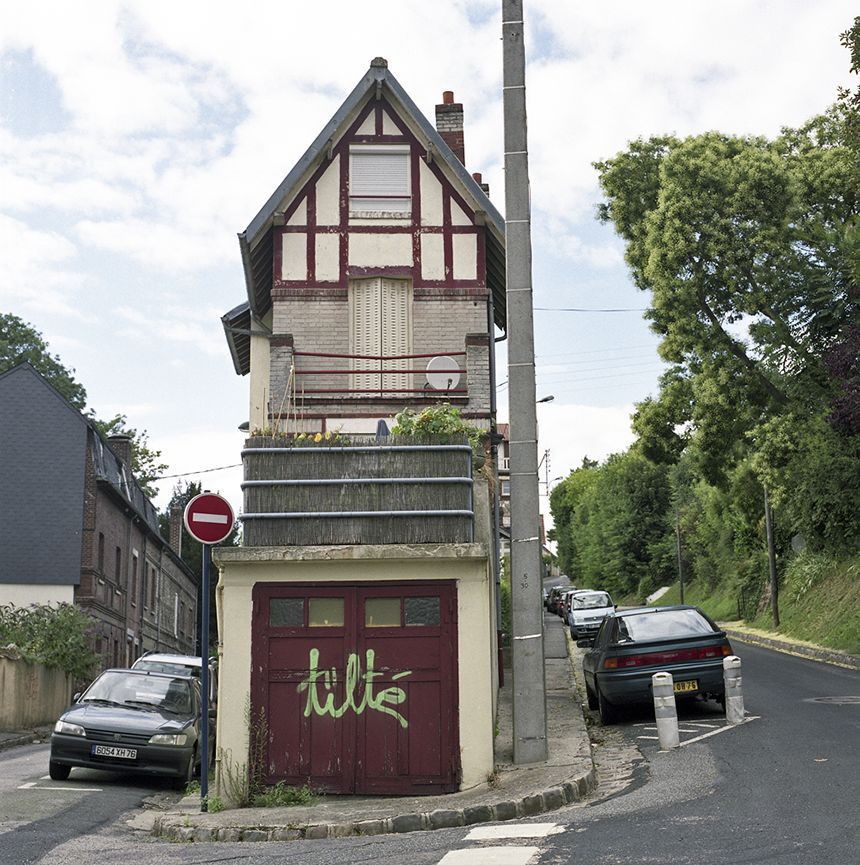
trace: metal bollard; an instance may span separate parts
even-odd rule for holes
[[[727,723],[735,725],[743,723],[745,714],[742,691],[741,661],[739,657],[733,655],[723,658],[726,718]]]
[[[654,704],[659,740],[661,749],[666,750],[679,746],[679,733],[676,707],[673,684],[673,676],[666,672],[660,672],[652,675],[652,684]]]

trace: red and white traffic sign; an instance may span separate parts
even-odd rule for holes
[[[184,514],[184,520],[186,528],[195,539],[204,544],[215,544],[225,539],[230,533],[233,527],[234,519],[232,508],[228,501],[218,494],[205,492],[193,498],[186,507]]]

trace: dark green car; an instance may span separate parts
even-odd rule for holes
[[[180,676],[126,669],[111,669],[102,673],[57,721],[52,734],[49,773],[53,780],[66,780],[74,767],[173,777],[180,786],[191,780],[201,764],[202,693],[200,679],[192,676]]]
[[[679,605],[612,612],[605,617],[595,637],[579,640],[576,645],[587,649],[583,658],[583,669],[589,709],[598,709],[603,724],[612,724],[618,719],[618,707],[627,704],[653,702],[652,677],[657,672],[671,672],[676,698],[690,697],[713,698],[725,706],[725,691],[722,660],[733,653],[726,633],[696,606]]]

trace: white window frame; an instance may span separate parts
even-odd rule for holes
[[[409,217],[412,209],[411,171],[411,149],[409,145],[361,145],[350,145],[349,156],[349,183],[350,215],[365,217]]]

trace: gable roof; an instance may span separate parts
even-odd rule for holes
[[[433,124],[428,121],[388,69],[387,61],[376,57],[364,76],[244,231],[238,235],[248,299],[221,318],[237,374],[246,374],[250,367],[250,330],[252,319],[258,320],[271,309],[273,238],[274,215],[282,209],[284,200],[305,181],[323,160],[328,158],[330,148],[343,134],[369,99],[381,93],[411,126],[417,138],[425,142],[427,152],[437,164],[442,166],[473,204],[475,211],[485,214],[487,286],[492,298],[495,324],[501,330],[506,331],[506,297],[505,222],[484,191],[450,149]]]

